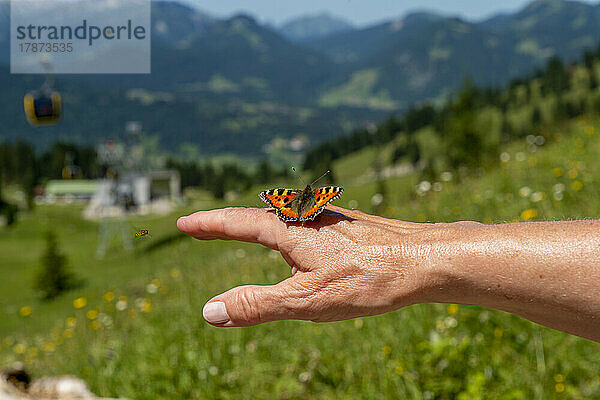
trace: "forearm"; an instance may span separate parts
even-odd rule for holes
[[[466,224],[449,224],[428,237],[426,242],[432,256],[426,263],[428,290],[424,291],[429,297],[428,301],[476,305],[499,309],[519,315],[541,324],[600,342],[600,221],[570,221],[566,222],[517,223],[496,225]]]

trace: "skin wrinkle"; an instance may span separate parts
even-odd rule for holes
[[[293,249],[289,252],[290,258],[293,260],[301,259],[307,255],[310,261],[306,263],[307,269],[310,270],[322,267],[329,267],[337,264],[335,258],[328,257],[322,260],[312,258],[320,252],[314,249],[320,249],[325,246],[332,250],[336,258],[343,252],[344,248],[353,244],[352,240],[348,239],[345,235],[338,237],[338,233],[329,228],[320,230],[318,235],[306,235],[304,231],[299,227],[293,227],[298,229],[290,229],[291,237],[291,241],[296,244]]]
[[[390,281],[389,286],[394,287],[399,287],[405,282],[406,270],[413,266],[411,265],[390,263],[390,260],[401,260],[406,258],[406,251],[402,245],[387,245],[383,246],[366,246],[362,262],[365,263],[372,263],[373,261],[379,265],[379,273],[383,275],[384,279]]]
[[[360,316],[370,314],[365,310],[372,309],[375,305],[372,301],[379,299],[371,297],[368,289],[373,285],[368,276],[363,275],[361,269],[358,265],[334,272],[327,281],[327,285],[318,291],[318,296],[314,297],[320,301],[316,305],[320,306],[316,314],[313,310],[311,320],[316,321],[332,321],[341,319],[349,313],[355,316]],[[311,305],[316,304],[312,300]]]
[[[248,286],[246,286],[237,292],[236,300],[235,303],[237,308],[241,311],[239,315],[241,320],[244,321],[254,317],[254,313],[259,320],[263,319],[261,315],[261,309],[259,308],[253,309],[253,305],[256,304],[256,299],[254,291],[250,290]]]
[[[292,269],[292,274],[296,273],[294,272],[297,271],[304,272],[307,270],[302,269],[302,266],[298,265],[290,256],[287,252],[282,253],[282,255],[284,259]]]
[[[326,274],[324,270],[310,272],[303,277],[306,279],[298,279],[294,280],[292,285],[293,291],[288,293],[293,301],[290,303],[292,308],[301,319],[312,319],[319,314],[324,305],[328,296],[331,292],[331,286],[333,279]]]

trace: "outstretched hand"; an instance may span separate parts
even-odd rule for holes
[[[413,237],[427,231],[431,225],[402,222],[369,215],[356,211],[330,206],[314,221],[302,223],[284,223],[270,209],[231,208],[197,212],[178,220],[177,225],[182,232],[200,240],[224,239],[258,243],[280,252],[291,268],[291,276],[275,285],[265,286],[248,285],[234,288],[211,299],[204,307],[203,314],[207,321],[216,326],[248,326],[276,320],[291,319],[319,321],[333,321],[382,313],[419,301],[425,279],[420,266],[430,250]]]
[[[382,313],[415,303],[438,302],[485,306],[514,313],[541,324],[595,340],[600,342],[600,299],[597,295],[600,285],[600,221],[535,222],[487,225],[471,222],[424,224],[410,223],[368,215],[361,212],[330,206],[313,222],[284,224],[270,209],[232,208],[199,212],[179,219],[177,224],[181,231],[200,240],[223,239],[258,243],[280,252],[291,268],[291,277],[271,286],[243,286],[234,288],[211,299],[204,307],[203,314],[207,321],[216,326],[247,326],[275,320],[292,319],[319,321],[332,321]]]

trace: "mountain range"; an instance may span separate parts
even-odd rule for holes
[[[126,121],[141,120],[145,132],[157,136],[161,149],[177,153],[184,150],[196,155],[227,153],[260,157],[276,143],[299,137],[310,145],[382,119],[392,113],[399,113],[416,103],[424,101],[443,101],[469,76],[477,85],[500,86],[515,78],[532,73],[554,55],[568,61],[578,59],[585,49],[596,47],[600,39],[600,6],[565,0],[536,0],[517,12],[500,15],[478,22],[428,13],[414,13],[367,27],[357,28],[335,16],[318,14],[295,19],[276,27],[261,24],[250,15],[238,15],[223,19],[175,2],[155,1],[152,5],[152,75],[59,75],[56,84],[65,99],[63,122],[55,128],[34,128],[27,127],[22,110],[22,96],[42,83],[41,77],[8,74],[9,15],[7,2],[0,2],[0,80],[4,95],[0,102],[0,117],[5,121],[0,131],[0,139],[10,139],[17,136],[36,141],[41,146],[58,139],[94,144],[109,138],[121,137]]]
[[[278,31],[290,40],[300,42],[315,40],[332,35],[352,31],[356,28],[349,22],[341,18],[336,17],[326,13],[319,13],[290,19],[277,28]]]

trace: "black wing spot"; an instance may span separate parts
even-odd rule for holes
[[[286,191],[283,189],[278,189],[277,191],[278,195],[281,195],[279,196],[284,195],[282,194]]]

